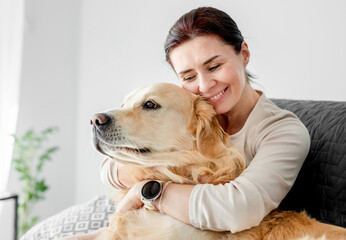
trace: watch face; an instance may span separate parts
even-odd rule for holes
[[[161,187],[160,183],[156,181],[150,181],[143,185],[141,192],[143,197],[147,199],[152,199],[154,198],[160,193]]]

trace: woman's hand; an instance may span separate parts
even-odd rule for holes
[[[164,198],[162,199],[160,212],[167,214],[181,221],[191,225],[189,217],[189,200],[191,192],[195,185],[173,184],[172,182],[166,189],[164,193]],[[141,190],[144,184],[150,180],[145,180],[135,183],[123,199],[117,204],[116,212],[120,213],[124,213],[132,209],[137,209],[143,206],[141,199]]]
[[[145,181],[138,182],[134,184],[126,195],[118,204],[116,208],[116,212],[120,213],[124,213],[129,210],[133,209],[137,209],[143,206],[143,204],[141,200],[141,190],[143,186],[149,180],[143,180]]]
[[[128,188],[130,188],[139,180],[144,179],[145,175],[145,171],[144,173],[143,167],[135,167],[135,166],[119,164],[118,167],[117,172],[118,170],[118,181],[123,185]]]

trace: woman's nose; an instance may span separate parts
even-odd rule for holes
[[[204,93],[208,92],[214,85],[215,87],[216,81],[211,78],[207,76],[202,76],[200,75],[198,80],[199,84],[199,92]]]

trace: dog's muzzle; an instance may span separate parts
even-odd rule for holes
[[[113,117],[107,113],[97,113],[91,118],[90,122],[93,128],[92,130],[93,134],[93,144],[97,151],[98,151],[105,155],[112,157],[112,155],[115,153],[113,152],[124,151],[140,154],[139,153],[145,154],[150,152],[150,148],[143,147],[137,148],[139,147],[129,145],[122,133],[121,128]]]

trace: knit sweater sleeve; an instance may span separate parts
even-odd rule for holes
[[[251,130],[244,133],[248,139],[250,147],[243,148],[247,151],[246,156],[253,155],[253,159],[246,159],[250,163],[243,173],[233,181],[223,185],[200,184],[195,186],[190,196],[189,205],[189,215],[192,225],[201,229],[207,229],[217,231],[225,231],[238,232],[258,225],[267,214],[278,206],[291,188],[307,155],[310,144],[310,139],[308,131],[302,123],[295,117],[285,112],[276,116],[266,118]]]
[[[118,173],[118,167],[119,163],[110,158],[105,158],[102,163],[100,167],[100,173],[101,181],[107,186],[109,186],[116,189],[126,189],[126,187],[122,184],[119,181],[117,171]]]

